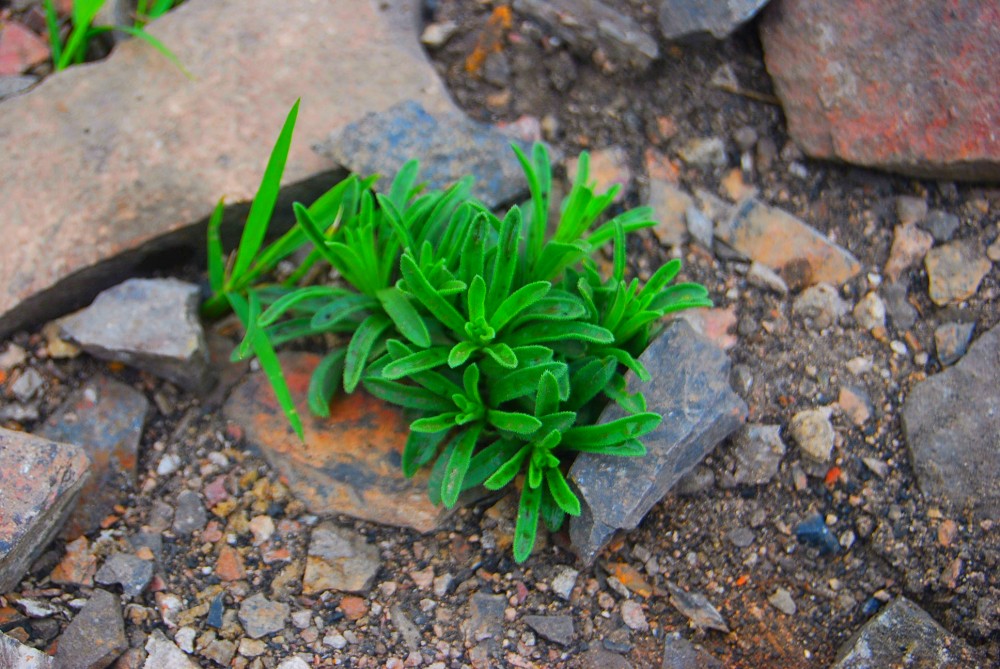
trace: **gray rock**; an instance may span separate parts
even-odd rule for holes
[[[717,39],[724,39],[741,25],[749,20],[763,7],[767,4],[768,0],[711,0],[707,2],[700,0],[659,0],[659,22],[662,35],[669,40],[708,33]]]
[[[0,160],[0,237],[6,242],[0,254],[0,335],[71,311],[88,303],[100,291],[135,273],[151,255],[184,255],[204,247],[204,231],[192,225],[207,218],[222,195],[232,205],[245,205],[254,196],[272,144],[295,97],[304,99],[282,183],[293,187],[284,193],[277,211],[289,214],[292,199],[308,202],[330,187],[332,163],[310,149],[332,131],[372,111],[385,109],[402,100],[419,99],[429,110],[455,109],[420,45],[415,28],[419,3],[316,3],[312,0],[246,0],[235,13],[230,5],[210,0],[193,0],[157,20],[146,29],[171,49],[195,76],[188,78],[140,39],[120,44],[111,58],[46,79],[30,92],[5,101],[0,121],[0,136],[7,138]],[[224,219],[228,226],[242,225],[242,210],[235,208]],[[272,67],[278,63],[297,63],[296,67]]]
[[[470,598],[468,616],[461,625],[466,642],[474,644],[485,642],[489,652],[494,655],[500,650],[500,646],[503,639],[504,613],[507,606],[507,598],[503,595],[494,595],[481,592],[477,592]]]
[[[711,468],[702,465],[698,465],[680,478],[674,488],[675,493],[680,496],[695,496],[711,488],[715,483],[715,475]]]
[[[15,96],[28,90],[39,81],[39,77],[28,75],[11,75],[7,76],[0,76],[0,100]]]
[[[397,629],[403,638],[404,642],[411,652],[418,651],[420,647],[421,636],[421,631],[413,622],[399,604],[394,604],[390,610],[390,613],[393,626]]]
[[[52,657],[38,650],[22,644],[15,639],[0,632],[0,667],[7,669],[55,669],[55,661]]]
[[[198,669],[197,665],[179,648],[172,642],[166,638],[162,631],[155,629],[146,641],[145,648],[148,655],[142,669]]]
[[[912,389],[903,407],[902,424],[919,485],[924,494],[936,499],[946,499],[958,506],[971,504],[981,518],[1000,518],[1000,460],[997,456],[997,436],[1000,432],[1000,328],[995,327],[979,337],[956,365],[920,383]]]
[[[906,331],[913,327],[916,321],[918,314],[915,307],[908,301],[906,285],[901,283],[889,283],[882,288],[886,310],[892,325],[896,330],[901,332]]]
[[[233,642],[225,640],[215,639],[206,646],[200,653],[201,656],[212,661],[216,664],[223,667],[229,667],[232,659],[236,652],[236,646]]]
[[[661,414],[665,418],[658,428],[643,439],[649,453],[643,458],[621,458],[605,455],[581,454],[570,469],[570,476],[580,493],[584,509],[582,515],[571,519],[570,534],[574,549],[583,560],[590,562],[617,529],[633,529],[656,502],[744,421],[747,411],[746,403],[734,393],[728,383],[730,362],[727,356],[682,320],[675,320],[654,340],[640,358],[652,374],[652,381],[645,385],[629,373],[628,392],[644,391],[650,410]],[[607,421],[624,416],[624,412],[615,404],[605,410],[600,419]]]
[[[377,547],[366,542],[363,536],[349,530],[340,528],[331,523],[322,523],[312,530],[303,580],[303,594],[309,595],[331,590],[364,594],[369,590],[380,567],[381,561]]]
[[[86,351],[98,358],[119,361],[147,371],[194,391],[205,390],[209,384],[209,360],[206,340],[198,318],[199,290],[198,286],[173,279],[130,279],[101,293],[89,307],[63,320],[63,332]]]
[[[815,462],[824,463],[830,460],[835,440],[835,432],[830,419],[830,411],[826,408],[801,410],[794,415],[788,426],[788,431],[805,455]]]
[[[0,428],[0,498],[0,592],[12,591],[35,559],[58,532],[69,513],[89,474],[90,462],[83,450],[76,446],[54,442],[21,432],[15,432]]]
[[[128,647],[121,607],[118,597],[106,591],[97,589],[59,638],[56,659],[57,666],[84,669],[103,669],[113,663]]]
[[[689,165],[705,169],[717,167],[725,167],[728,162],[725,143],[720,137],[707,137],[703,138],[694,138],[685,143],[678,151],[680,158]]]
[[[129,386],[104,376],[97,376],[72,393],[38,430],[38,434],[44,438],[80,446],[92,460],[92,475],[82,492],[80,500],[67,522],[63,535],[67,538],[73,538],[99,528],[102,521],[135,485],[137,480],[138,448],[149,407],[149,403],[143,394]]]
[[[762,263],[755,261],[751,263],[746,275],[747,281],[752,285],[769,290],[779,295],[783,296],[788,294],[789,288],[783,279],[778,274]]]
[[[693,200],[690,195],[678,186],[665,179],[657,177],[654,173],[649,176],[649,191],[646,204],[653,208],[653,218],[658,222],[651,230],[661,244],[666,246],[677,247],[684,243],[687,237],[686,213],[693,205]]]
[[[932,301],[939,306],[964,301],[975,294],[982,280],[992,267],[992,263],[984,254],[980,246],[970,240],[960,240],[931,249],[927,254],[924,261],[928,276],[928,292]]]
[[[44,387],[44,379],[35,369],[29,367],[10,385],[10,389],[16,399],[22,402],[27,402],[34,398]]]
[[[745,548],[750,546],[755,540],[755,534],[750,528],[742,527],[734,529],[727,533],[727,538],[736,548]]]
[[[791,616],[797,612],[797,607],[790,593],[785,588],[778,588],[768,599],[769,603],[784,614]]]
[[[723,669],[723,664],[703,649],[696,647],[689,641],[683,638],[679,632],[668,633],[665,638],[663,660],[661,669]]]
[[[918,606],[906,598],[900,597],[894,601],[876,617],[869,621],[842,646],[831,669],[868,669],[876,667],[906,666],[915,669],[971,669],[985,666],[977,661],[972,651],[964,642],[947,631]]]
[[[786,447],[780,436],[780,426],[774,425],[751,424],[743,427],[735,436],[732,454],[736,462],[734,477],[736,483],[743,485],[764,485],[770,482],[777,473],[782,459],[786,453]]]
[[[910,196],[899,196],[896,200],[896,211],[899,222],[905,225],[912,223],[920,223],[926,218],[928,211],[928,206],[925,198]]]
[[[622,655],[604,649],[596,646],[591,646],[588,650],[578,656],[579,664],[580,669],[633,669],[633,665],[626,660]]]
[[[652,61],[659,57],[659,50],[655,39],[645,31],[641,25],[613,6],[597,0],[514,0],[515,12],[530,17],[543,24],[568,44],[573,51],[582,57],[589,58],[599,49],[614,67],[630,67],[640,70],[646,69]]]
[[[152,562],[127,553],[116,553],[107,559],[95,576],[96,583],[105,585],[120,584],[126,595],[136,597],[143,592],[153,576],[154,566]]]
[[[836,288],[826,283],[821,283],[804,290],[793,302],[793,312],[803,318],[809,327],[819,330],[827,328],[834,324],[839,318],[848,312],[849,306],[839,295]]]
[[[565,601],[569,601],[579,575],[579,571],[567,566],[563,566],[558,569],[556,574],[552,579],[550,584],[553,592]]]
[[[937,242],[947,242],[951,240],[961,224],[958,216],[941,210],[932,210],[922,222],[918,223],[919,226],[929,232]]]
[[[936,328],[934,335],[935,345],[939,361],[944,366],[948,366],[958,361],[965,353],[975,328],[975,322],[965,323],[954,322],[943,324]]]
[[[201,496],[196,491],[186,490],[178,495],[172,526],[174,532],[182,536],[187,536],[204,528],[207,522],[207,514]]]
[[[876,328],[885,326],[886,312],[886,307],[884,302],[875,291],[869,293],[856,304],[852,312],[855,320],[860,326],[868,330],[873,330]]]
[[[238,616],[248,636],[255,639],[277,632],[283,629],[290,613],[289,604],[268,600],[262,593],[258,593],[243,601],[240,607]]]
[[[710,252],[713,248],[714,230],[714,225],[711,219],[699,209],[694,206],[689,206],[685,212],[685,218],[687,225],[687,230],[690,235],[694,239]]]
[[[571,615],[526,615],[523,619],[526,624],[542,637],[555,643],[566,646],[573,642],[575,635],[574,623]]]
[[[516,200],[527,191],[527,183],[516,157],[510,147],[511,137],[491,127],[472,121],[459,112],[430,113],[417,101],[404,101],[384,111],[372,113],[336,132],[315,150],[348,169],[362,175],[381,174],[387,186],[408,159],[417,158],[420,162],[419,179],[432,189],[443,189],[466,175],[475,176],[473,194],[491,208]],[[525,142],[518,142],[527,152],[530,147]]]
[[[446,21],[442,22],[428,24],[421,33],[420,42],[429,48],[434,49],[441,47],[455,34],[459,27],[457,23],[453,21]]]
[[[694,627],[701,630],[714,629],[728,634],[730,630],[718,610],[700,593],[693,592],[688,593],[671,582],[667,581],[667,588],[670,594],[670,603],[688,618]]]

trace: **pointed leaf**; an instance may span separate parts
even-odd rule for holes
[[[456,418],[460,415],[456,412],[448,412],[415,420],[410,427],[411,431],[433,433],[438,432],[452,428],[456,426]]]
[[[514,480],[519,472],[524,461],[531,452],[531,444],[525,444],[518,451],[499,467],[496,470],[484,483],[484,487],[490,490],[499,490]]]
[[[453,306],[444,299],[431,285],[417,264],[410,255],[404,254],[401,258],[400,267],[408,288],[413,294],[431,313],[437,319],[454,333],[457,338],[464,339],[465,335],[464,329],[466,321]]]
[[[513,554],[517,563],[523,562],[530,556],[536,539],[542,490],[541,486],[535,488],[525,485],[522,490],[514,536]]]
[[[428,433],[411,432],[403,449],[401,461],[401,468],[405,477],[411,478],[419,468],[428,463],[435,455],[438,447],[448,435],[448,432]]]
[[[480,450],[472,459],[463,484],[463,490],[481,485],[497,471],[503,464],[511,459],[523,446],[523,442],[515,440],[501,439]]]
[[[417,373],[438,367],[447,363],[450,351],[445,345],[419,351],[400,359],[395,360],[386,366],[382,372],[383,378],[393,380],[413,375]]]
[[[447,508],[453,508],[457,501],[460,493],[463,488],[464,479],[469,468],[473,451],[482,429],[481,426],[473,426],[454,438],[456,446],[450,457],[442,482],[441,491],[442,501]]]
[[[336,349],[323,357],[311,376],[307,395],[307,399],[310,410],[318,416],[325,418],[329,416],[329,404],[338,387],[340,386],[344,368],[344,361],[346,353],[345,349]]]
[[[579,516],[581,512],[581,506],[578,497],[574,494],[558,466],[545,470],[545,477],[549,492],[554,500],[565,513],[572,516]]]
[[[500,366],[507,369],[513,369],[519,366],[518,359],[511,347],[506,344],[501,342],[497,342],[484,348],[484,351]]]
[[[654,430],[662,422],[662,417],[655,413],[643,413],[621,418],[603,424],[574,427],[564,433],[562,445],[576,449],[588,446],[601,446],[618,444],[630,439],[640,437]]]
[[[542,374],[540,379],[536,396],[535,411],[535,416],[540,418],[546,415],[554,413],[558,411],[560,402],[560,393],[558,381],[554,374],[547,371]]]
[[[487,418],[490,423],[498,429],[524,435],[529,435],[538,430],[541,425],[541,421],[537,418],[528,414],[523,413],[502,411],[494,409],[487,410]]]
[[[366,390],[375,397],[404,408],[414,409],[427,412],[445,412],[454,411],[454,406],[450,399],[438,395],[422,387],[388,380],[371,376],[363,378],[363,384]]]
[[[361,379],[365,366],[375,345],[392,322],[382,314],[372,314],[361,323],[352,337],[347,348],[343,378],[344,388],[347,393],[353,393]]]
[[[460,341],[450,350],[448,358],[448,366],[454,369],[465,363],[473,353],[479,350],[480,346],[472,342],[466,341]]]
[[[490,325],[499,332],[514,318],[526,309],[536,303],[549,292],[551,285],[548,281],[537,281],[523,286],[503,300],[489,319]]]
[[[512,346],[516,346],[566,340],[575,340],[601,344],[610,344],[614,342],[614,337],[612,333],[604,328],[592,324],[580,322],[546,322],[542,321],[526,325],[507,335],[504,339]]]
[[[400,334],[417,346],[423,348],[428,348],[431,344],[431,339],[425,322],[409,299],[396,287],[379,290],[376,295],[385,311],[392,320]]]

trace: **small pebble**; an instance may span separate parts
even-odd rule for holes
[[[784,614],[791,616],[797,612],[797,607],[790,593],[785,588],[778,588],[768,599],[769,603]]]
[[[622,621],[631,629],[635,631],[648,631],[649,625],[644,614],[642,607],[639,603],[633,600],[622,601],[621,608]]]

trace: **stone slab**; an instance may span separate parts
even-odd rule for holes
[[[659,0],[659,22],[661,33],[666,39],[671,40],[702,34],[710,34],[717,39],[723,39],[733,32],[741,25],[755,16],[758,11],[767,4],[768,0]]]
[[[146,28],[173,51],[192,74],[190,79],[143,40],[126,40],[104,61],[53,74],[28,93],[3,101],[0,120],[0,236],[5,242],[0,257],[0,335],[77,308],[139,266],[185,257],[204,248],[203,229],[190,226],[206,219],[222,195],[230,205],[251,201],[287,112],[298,97],[303,101],[285,173],[285,208],[292,197],[307,200],[330,186],[335,164],[311,150],[333,129],[409,98],[435,111],[454,108],[417,41],[415,2],[408,15],[393,2],[342,0],[190,0]],[[242,219],[232,212],[225,219],[231,225]]]
[[[742,424],[748,412],[746,403],[735,394],[728,383],[730,362],[726,354],[692,329],[685,321],[679,319],[672,322],[650,345],[640,358],[653,377],[646,385],[628,373],[628,392],[644,391],[650,411],[660,413],[664,418],[659,427],[643,439],[648,451],[644,458],[625,458],[606,455],[580,454],[570,469],[570,478],[580,493],[584,509],[582,515],[571,519],[570,536],[574,549],[583,560],[589,562],[618,529],[633,529],[682,476],[690,471],[722,440]],[[601,416],[601,421],[614,420],[626,414],[614,403]]]
[[[309,411],[305,399],[310,376],[320,358],[316,354],[288,353],[281,356],[285,376],[303,421],[305,442],[300,441],[286,420],[263,372],[254,373],[234,389],[224,407],[226,418],[244,429],[246,438],[288,482],[291,491],[314,514],[344,514],[363,519],[427,532],[436,528],[447,512],[431,505],[427,495],[427,470],[420,471],[411,479],[404,478],[400,467],[402,450],[409,432],[409,420],[401,411],[374,398],[360,390],[351,395],[338,394],[332,402],[328,419],[317,418]]]
[[[15,639],[0,632],[0,667],[7,669],[53,669],[55,665],[55,659],[40,651],[22,644]]]
[[[104,669],[113,663],[128,647],[121,605],[118,597],[104,590],[97,589],[59,638],[56,660],[57,666],[84,669]]]
[[[82,449],[72,445],[57,443],[24,433],[15,432],[0,428],[0,508],[0,593],[9,591],[16,586],[33,561],[60,529],[89,473],[90,462]]]

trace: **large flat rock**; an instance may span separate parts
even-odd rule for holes
[[[817,158],[832,158],[921,177],[979,180],[1000,180],[1000,89],[997,85],[997,55],[1000,51],[1000,3],[965,0],[944,3],[903,0],[859,0],[849,5],[825,0],[774,0],[763,13],[761,32],[766,64],[783,107],[791,136],[806,153]]]
[[[919,485],[923,493],[934,499],[946,499],[957,505],[972,505],[980,517],[1000,520],[1000,395],[1000,326],[996,326],[977,339],[956,365],[922,382],[912,389],[903,407],[902,424]]]
[[[300,187],[286,195],[305,199],[331,183],[332,161],[310,150],[335,128],[406,99],[418,100],[429,110],[452,109],[451,101],[416,41],[415,16],[400,9],[414,3],[343,0],[191,0],[149,26],[148,31],[169,47],[193,75],[189,78],[145,42],[133,39],[120,45],[105,62],[71,68],[51,76],[30,92],[3,102],[0,117],[0,235],[0,335],[78,307],[141,265],[145,253],[170,254],[181,241],[164,236],[186,230],[183,243],[199,250],[203,245],[202,231],[189,230],[191,224],[205,220],[222,195],[231,204],[251,201],[286,114],[297,98],[303,99],[284,181]],[[243,220],[232,211],[227,221]]]
[[[618,529],[633,529],[656,503],[726,437],[741,425],[747,415],[747,404],[733,392],[728,382],[730,361],[724,352],[698,333],[683,319],[676,319],[654,340],[640,358],[652,376],[650,383],[643,383],[629,373],[628,392],[643,390],[650,410],[664,416],[661,425],[643,439],[648,451],[645,457],[631,458],[590,454],[579,454],[570,470],[570,477],[583,499],[583,514],[570,520],[570,536],[575,550],[582,559],[589,562]],[[603,412],[601,421],[611,421],[626,414],[614,403]]]

